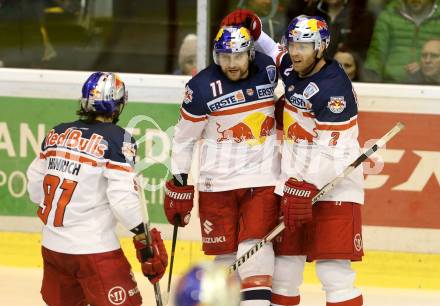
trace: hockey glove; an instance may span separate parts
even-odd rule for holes
[[[281,209],[284,219],[285,226],[291,231],[295,231],[295,229],[312,220],[312,199],[319,191],[314,185],[303,181],[298,181],[292,178],[291,178],[285,183],[284,190],[284,194],[281,203]]]
[[[255,42],[259,37],[262,30],[262,24],[260,19],[252,10],[242,9],[238,9],[225,16],[221,22],[221,26],[232,26],[230,25],[239,26],[243,26],[247,28],[250,32]]]
[[[168,180],[166,184],[165,189],[165,193],[164,208],[167,219],[170,224],[174,225],[177,215],[179,219],[178,225],[182,227],[186,226],[189,222],[190,218],[190,214],[193,206],[194,192],[194,186],[190,185],[184,186],[176,186],[172,180]]]
[[[149,280],[153,284],[157,283],[163,276],[167,266],[168,262],[168,256],[162,239],[159,231],[155,228],[150,230],[151,240],[152,238],[152,244],[148,245],[145,233],[140,234],[133,236],[133,242],[136,249],[136,255],[138,260],[141,264],[141,268],[143,273]],[[151,250],[153,253],[152,255]]]

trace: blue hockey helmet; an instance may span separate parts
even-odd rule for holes
[[[197,306],[201,305],[206,306],[238,306],[240,302],[240,285],[238,279],[229,275],[226,269],[222,266],[212,263],[203,263],[195,266],[188,271],[180,280],[177,287],[174,300],[175,306]]]
[[[282,39],[282,42],[286,47],[289,42],[309,42],[314,43],[314,49],[318,51],[323,42],[326,49],[330,42],[330,34],[327,23],[323,18],[318,16],[314,16],[300,15],[292,20],[287,29]]]
[[[127,93],[124,83],[117,74],[108,72],[96,72],[91,74],[85,82],[82,88],[82,96],[80,100],[82,109],[86,113],[95,113],[110,116],[116,111],[120,113],[127,102]]]
[[[213,57],[214,62],[218,65],[217,53],[237,53],[242,52],[249,51],[249,57],[251,61],[254,59],[255,55],[254,41],[248,29],[244,27],[240,26],[227,26],[220,28],[214,40]]]

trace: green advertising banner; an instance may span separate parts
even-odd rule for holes
[[[39,152],[41,142],[49,130],[59,123],[77,120],[76,111],[79,106],[77,101],[71,100],[0,97],[0,216],[34,216],[37,208],[29,199],[26,190],[27,179],[26,174],[27,167]],[[138,166],[144,177],[147,203],[151,221],[155,223],[166,223],[162,208],[164,195],[163,184],[170,175],[169,170],[169,161],[173,128],[178,119],[179,113],[179,104],[139,103],[129,102],[121,115],[119,125],[129,130],[138,142]]]

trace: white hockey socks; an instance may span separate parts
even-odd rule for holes
[[[350,260],[316,260],[316,272],[318,277],[323,285],[323,289],[326,293],[327,305],[348,306],[362,306],[362,296],[360,290],[354,287],[355,273],[352,269]]]
[[[275,259],[275,268],[273,277],[272,294],[272,306],[288,306],[299,305],[300,299],[299,287],[303,281],[303,277],[304,265],[306,260],[306,256],[277,256]]]
[[[241,280],[242,287],[241,291],[242,295],[242,299],[241,306],[269,306],[272,292],[272,277],[274,269],[274,254],[272,244],[269,243],[265,245],[246,262],[246,264],[240,266],[238,270]],[[245,240],[238,245],[237,258],[244,254],[247,250],[253,246],[259,240]]]

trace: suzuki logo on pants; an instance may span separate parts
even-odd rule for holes
[[[203,224],[203,229],[206,234],[209,235],[209,233],[213,230],[212,226],[214,224],[209,221],[210,220],[205,220],[205,222]]]

